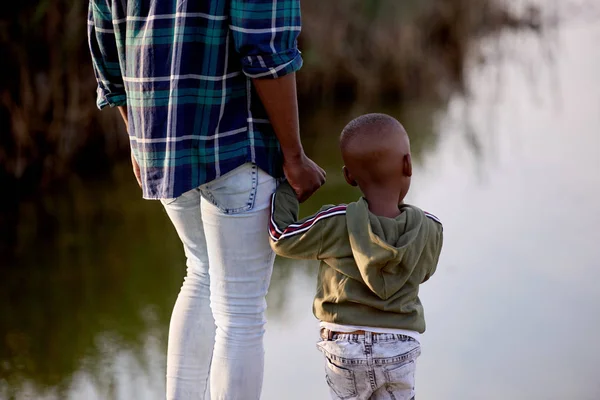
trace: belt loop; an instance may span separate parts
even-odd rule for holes
[[[372,345],[373,341],[372,332],[368,331],[366,331],[365,334],[365,344],[368,345]]]
[[[328,329],[323,327],[323,328],[320,329],[320,336],[322,340],[332,340],[333,334],[333,332]]]

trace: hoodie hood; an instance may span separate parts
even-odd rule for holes
[[[379,217],[369,211],[366,199],[362,198],[358,202],[349,204],[346,213],[348,231],[353,255],[361,276],[365,283],[376,295],[385,300],[397,293],[407,282],[413,274],[419,274],[426,275],[426,271],[416,270],[420,257],[424,250],[431,227],[425,214],[420,208],[404,204],[399,206],[401,214],[395,218]]]

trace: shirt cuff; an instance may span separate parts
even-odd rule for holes
[[[125,106],[127,103],[127,99],[126,95],[124,91],[113,92],[108,90],[100,85],[97,89],[97,99],[96,104],[99,109],[102,109],[108,106],[112,107],[121,106]]]
[[[259,55],[247,56],[242,59],[242,67],[244,74],[250,78],[278,78],[297,71],[302,67],[303,61],[300,52],[296,47],[282,52]]]

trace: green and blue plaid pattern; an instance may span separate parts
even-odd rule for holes
[[[88,37],[97,82],[97,107],[128,105],[130,143],[133,153],[141,168],[144,199],[172,198],[212,180],[247,162],[253,162],[276,178],[282,174],[282,158],[278,142],[264,109],[251,82],[251,78],[276,78],[298,70],[303,63],[296,44],[301,24],[300,0],[89,0]]]

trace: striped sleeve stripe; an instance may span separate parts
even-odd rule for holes
[[[442,224],[441,220],[434,215],[425,211],[424,210],[424,214],[429,218],[435,221],[440,224]]]
[[[339,215],[344,215],[346,212],[346,205],[335,206],[317,213],[316,215],[300,224],[291,224],[286,228],[282,230],[278,227],[274,220],[274,200],[272,204],[269,234],[271,238],[276,241],[296,235],[302,234],[314,226],[318,222],[324,219]]]

